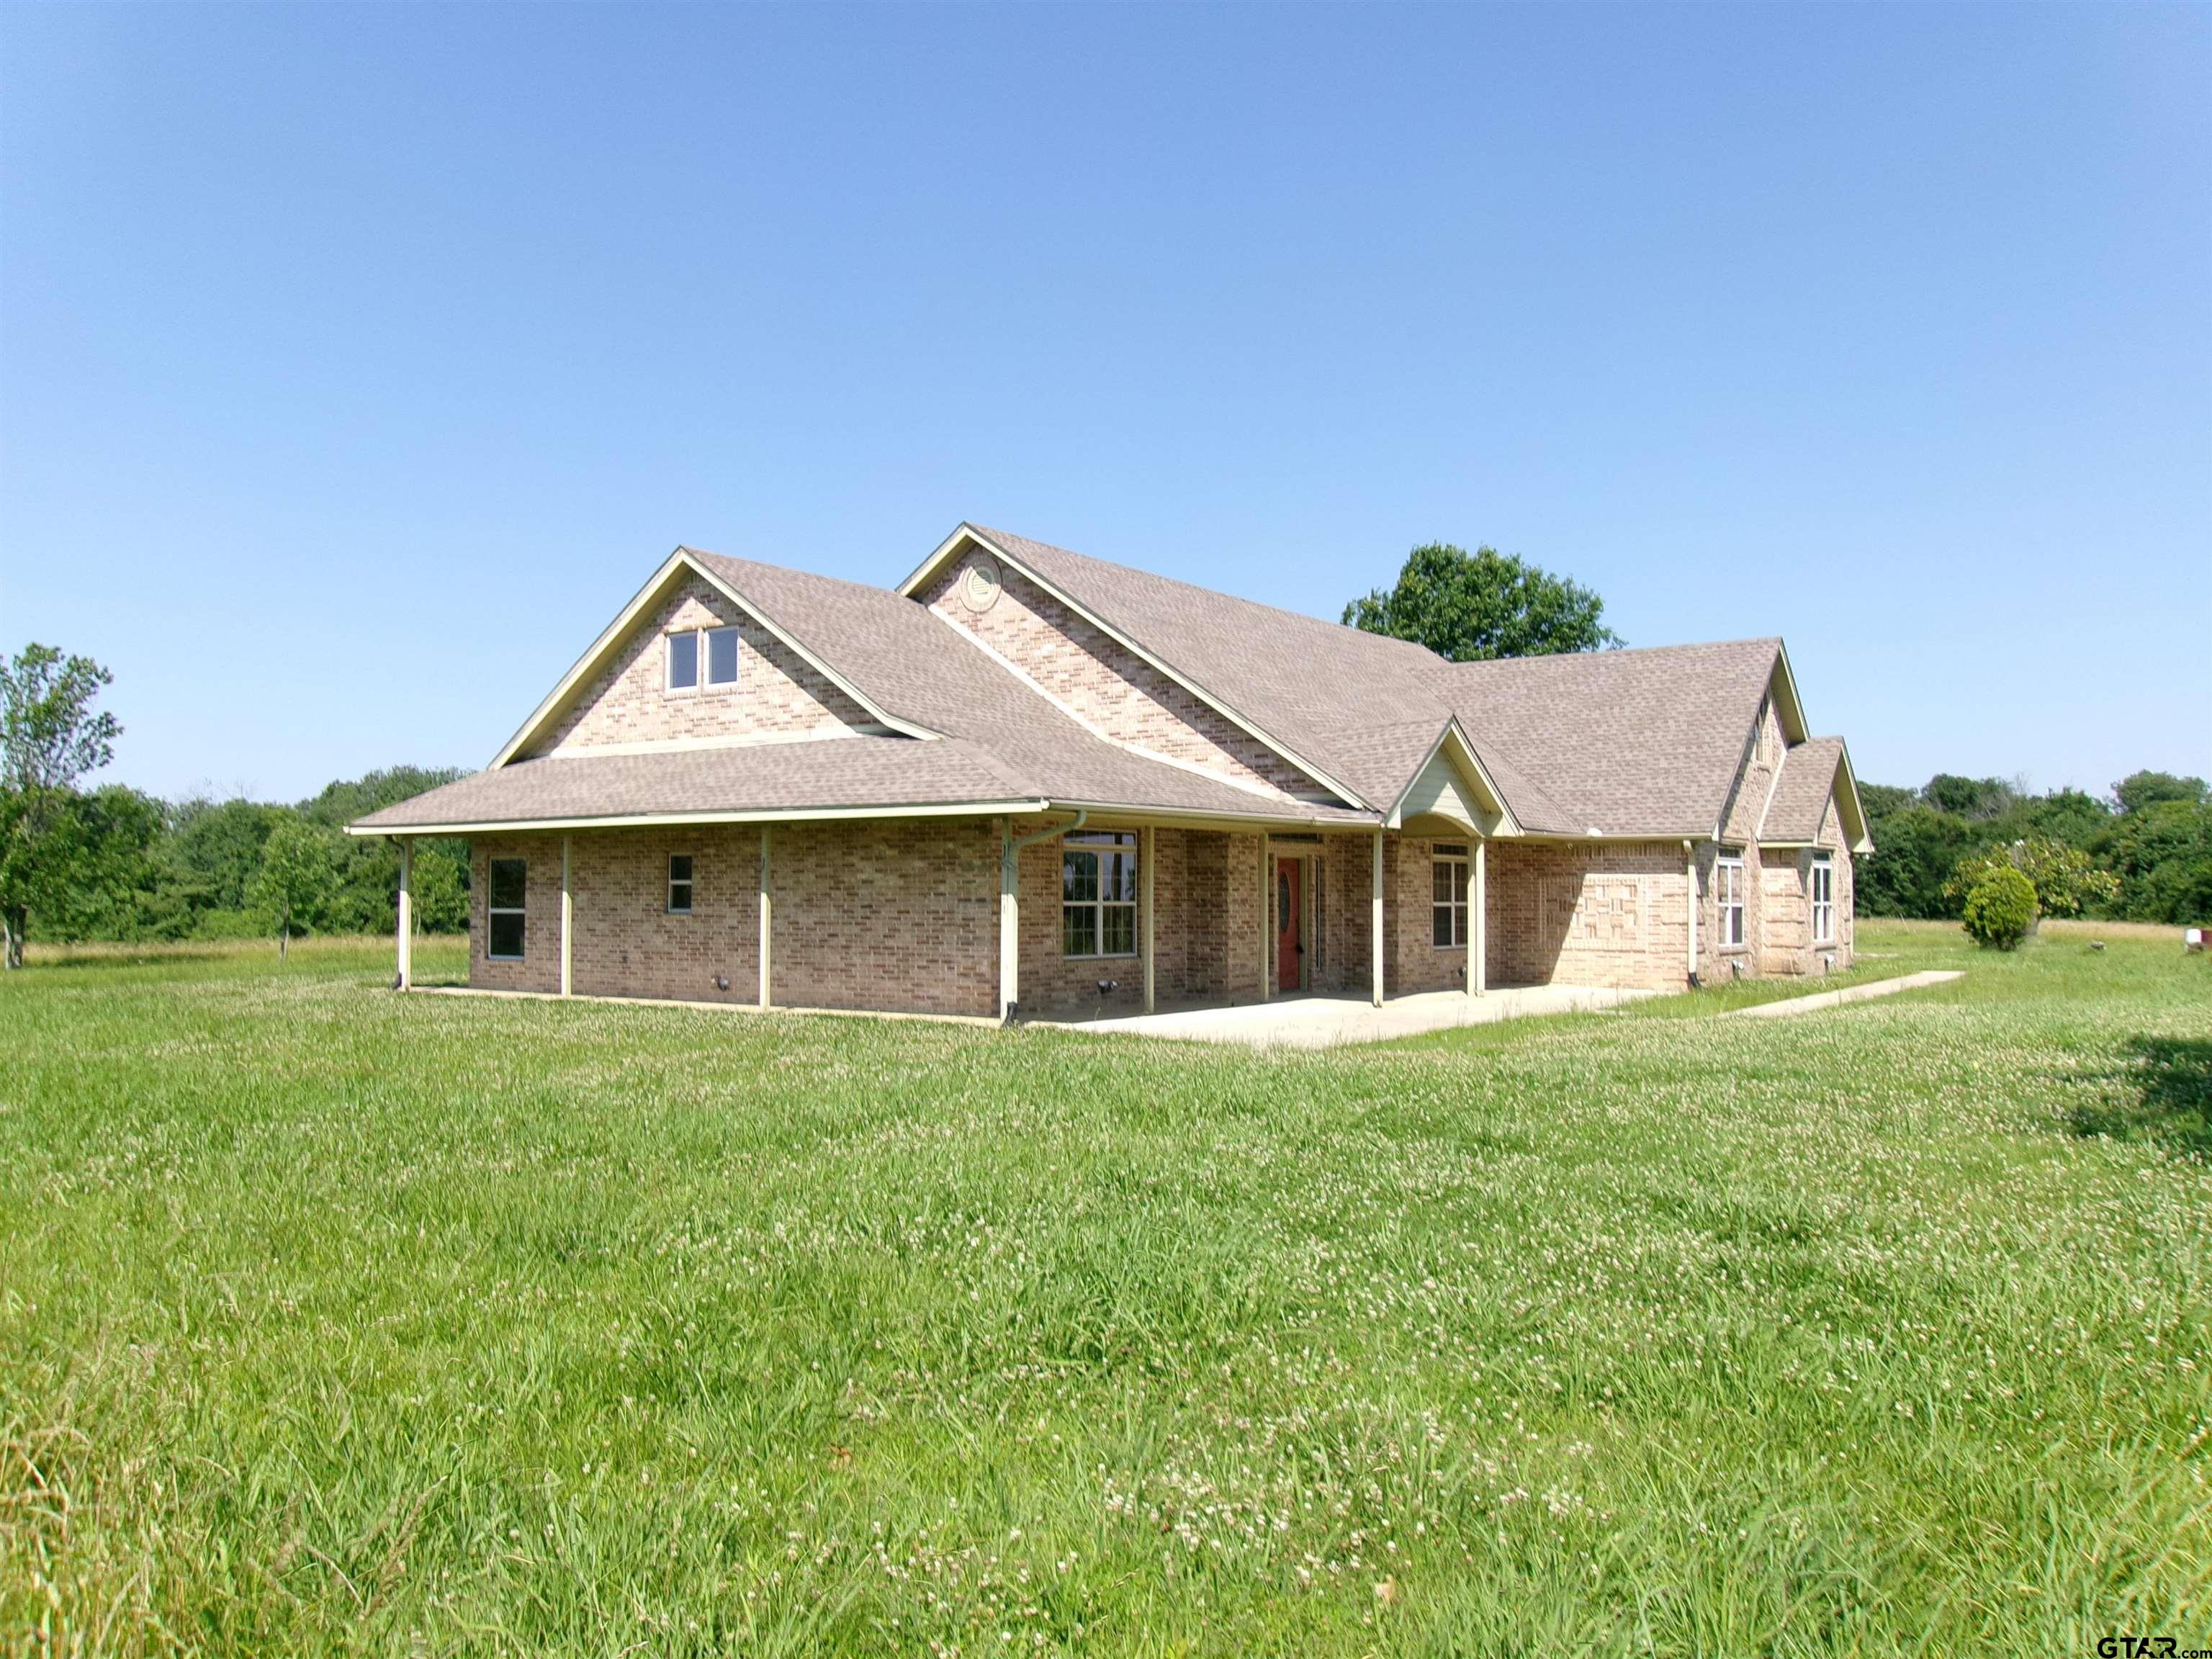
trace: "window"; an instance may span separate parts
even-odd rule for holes
[[[1832,859],[1826,855],[1816,855],[1812,860],[1810,874],[1812,934],[1814,943],[1832,943],[1834,939],[1833,866]]]
[[[707,680],[710,686],[734,685],[738,681],[739,629],[732,626],[706,629]]]
[[[1136,951],[1137,836],[1128,832],[1091,832],[1069,835],[1063,841],[1063,954],[1069,957],[1133,956]]]
[[[1468,861],[1467,844],[1432,843],[1432,942],[1438,949],[1464,946],[1468,941]]]
[[[522,960],[525,954],[526,876],[526,863],[525,860],[495,858],[489,860],[487,957],[497,960]]]
[[[699,635],[695,630],[666,635],[667,689],[671,690],[696,690],[699,681]]]
[[[693,878],[694,860],[692,855],[671,854],[668,860],[667,909],[672,914],[690,914],[693,908],[694,883]]]
[[[1723,948],[1741,948],[1745,943],[1744,870],[1741,854],[1722,854],[1716,866],[1716,894],[1719,921],[1719,942]]]

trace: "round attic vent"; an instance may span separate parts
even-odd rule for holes
[[[962,601],[968,610],[979,614],[987,611],[994,604],[1001,590],[1001,576],[995,561],[987,555],[977,553],[966,564],[960,580],[959,589]]]

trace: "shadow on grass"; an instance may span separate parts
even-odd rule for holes
[[[2100,1103],[2077,1107],[2070,1116],[2071,1126],[2077,1135],[2159,1140],[2201,1158],[2212,1158],[2212,1041],[2139,1036],[2126,1044],[2127,1066],[2122,1074],[2131,1086],[2136,1098],[2124,1103]]]

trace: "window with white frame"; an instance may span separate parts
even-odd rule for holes
[[[672,631],[665,636],[666,664],[665,687],[671,692],[697,691],[703,684],[709,688],[733,686],[738,683],[739,665],[739,630],[735,625]]]
[[[1133,957],[1136,952],[1137,836],[1131,832],[1084,832],[1069,835],[1063,839],[1063,953],[1066,957]]]
[[[734,685],[738,682],[739,630],[732,625],[706,629],[704,635],[707,684],[711,687]]]
[[[526,927],[526,861],[521,859],[495,858],[489,860],[487,900],[487,957],[492,960],[523,960]]]
[[[696,690],[699,683],[699,635],[696,629],[670,633],[665,637],[666,666],[666,688],[671,691]]]
[[[1715,879],[1720,944],[1723,948],[1740,948],[1745,945],[1744,865],[1741,854],[1723,854],[1717,861]]]
[[[1810,872],[1812,936],[1814,943],[1827,944],[1834,941],[1833,863],[1829,855],[1820,854],[1812,860]]]
[[[666,908],[670,914],[688,915],[693,910],[694,883],[694,858],[688,854],[670,854],[668,860]]]
[[[1432,943],[1438,948],[1462,947],[1468,943],[1468,848],[1465,843],[1431,843],[1432,899]]]

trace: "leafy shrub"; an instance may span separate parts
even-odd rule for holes
[[[1966,858],[1959,862],[1943,889],[1945,898],[1959,904],[1990,871],[2008,867],[2019,871],[2032,884],[2039,912],[2051,916],[2077,916],[2087,905],[2109,906],[2119,896],[2120,881],[2113,873],[2097,866],[2085,851],[2047,836],[2033,835]]]
[[[1965,930],[1982,946],[2009,951],[2016,947],[2036,921],[2036,890],[2027,876],[2007,862],[1986,871],[1967,893],[1963,908]]]

